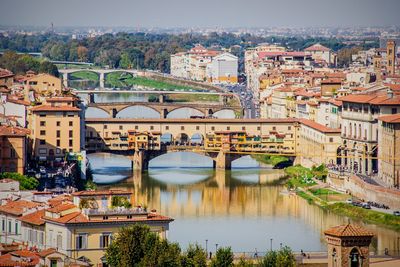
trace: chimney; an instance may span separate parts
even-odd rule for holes
[[[389,98],[393,98],[394,95],[392,90],[389,88],[387,91],[387,97]]]

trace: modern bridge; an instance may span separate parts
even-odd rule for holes
[[[151,159],[169,152],[182,151],[192,152],[207,156],[213,159],[215,169],[230,169],[232,161],[246,155],[257,154],[286,155],[294,161],[297,150],[298,120],[294,119],[168,119],[132,119],[110,118],[89,118],[85,120],[86,128],[86,150],[91,151],[107,151],[129,155],[133,163],[134,169],[146,170]],[[131,132],[158,136],[159,146],[131,149],[128,139]],[[234,134],[241,136],[232,138],[226,141],[227,136]],[[201,141],[196,143],[192,141],[196,139]]]

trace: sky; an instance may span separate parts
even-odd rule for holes
[[[60,26],[113,26],[136,27],[277,27],[358,26],[400,26],[400,0],[144,0],[6,0],[0,0],[0,25],[41,26],[48,26],[53,22],[55,27]]]

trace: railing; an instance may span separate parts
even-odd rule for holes
[[[130,215],[134,214],[141,215],[148,214],[148,213],[145,209],[141,208],[129,208],[129,209],[121,207],[117,207],[119,208],[111,209],[83,209],[83,213],[90,216],[91,215]]]

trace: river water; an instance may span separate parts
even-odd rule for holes
[[[215,251],[215,243],[219,246],[231,246],[234,252],[244,252],[265,251],[270,248],[271,240],[273,248],[279,248],[280,244],[287,245],[296,251],[326,251],[323,231],[330,227],[348,222],[347,218],[336,215],[309,204],[304,200],[294,195],[287,194],[281,179],[283,172],[260,164],[248,156],[240,158],[234,162],[232,171],[216,171],[212,169],[212,162],[209,158],[188,152],[179,152],[166,154],[150,161],[149,171],[143,174],[132,171],[129,159],[121,155],[98,153],[87,155],[94,171],[94,180],[101,189],[124,189],[132,192],[132,201],[134,205],[142,205],[175,219],[170,225],[169,240],[177,242],[184,248],[190,243],[200,243],[204,248],[208,239],[208,250]],[[400,233],[373,225],[364,225],[376,234],[371,246],[372,250],[382,254],[385,247],[394,252],[399,249]]]

